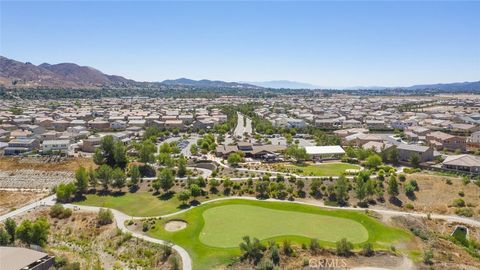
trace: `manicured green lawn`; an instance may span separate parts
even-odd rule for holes
[[[369,217],[362,212],[339,210],[332,210],[306,205],[283,202],[273,202],[233,199],[205,204],[166,219],[158,220],[155,225],[148,233],[152,237],[170,241],[183,247],[187,250],[192,258],[194,269],[210,269],[227,264],[240,254],[239,245],[245,235],[258,238],[265,243],[270,240],[279,241],[290,238],[295,244],[309,243],[311,238],[318,238],[322,246],[334,247],[336,241],[344,237],[355,243],[357,248],[362,243],[369,241],[378,249],[389,249],[391,244],[407,241],[411,238],[410,233],[400,229],[389,227]],[[164,230],[164,224],[172,219],[182,219],[188,223],[187,228],[176,232],[168,232]]]
[[[351,219],[335,217],[331,216],[273,209],[255,206],[235,204],[216,207],[206,210],[203,214],[205,225],[202,230],[199,237],[200,241],[207,245],[217,247],[237,247],[243,236],[248,235],[254,236],[260,239],[265,239],[287,235],[295,235],[318,239],[330,242],[335,242],[345,237],[354,243],[365,242],[368,238],[368,233],[363,225]]]
[[[116,196],[110,195],[102,195],[90,194],[86,195],[86,200],[77,202],[74,204],[113,208],[131,216],[137,216],[141,217],[146,216],[157,216],[172,213],[181,210],[179,207],[181,203],[179,201],[176,196],[172,196],[172,198],[165,200],[160,199],[158,195],[156,196],[148,192],[139,192],[135,193],[126,193],[123,195]]]
[[[293,169],[295,173],[298,170],[299,173],[306,176],[338,176],[350,169],[357,170],[361,168],[357,165],[345,163],[326,163],[322,164],[315,165],[311,164],[301,165],[288,165],[287,168]]]

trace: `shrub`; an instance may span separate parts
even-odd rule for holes
[[[109,209],[105,209],[101,208],[98,213],[97,219],[99,225],[105,225],[113,223],[113,214],[111,210]]]
[[[463,208],[459,208],[455,210],[455,214],[467,217],[472,217],[474,213],[474,212],[471,208],[467,208],[465,207]]]
[[[452,202],[452,206],[457,207],[465,207],[465,205],[466,205],[464,200],[460,198],[456,198],[458,199],[454,199],[453,204]]]
[[[342,256],[348,256],[350,255],[354,245],[345,238],[344,238],[337,242],[336,243],[336,251],[337,255]]]
[[[63,205],[59,204],[56,204],[51,207],[49,214],[52,218],[57,218],[61,219],[70,217],[72,214],[72,210],[68,208],[64,208]]]
[[[414,208],[415,207],[411,204],[409,203],[408,202],[405,206],[406,209],[413,210]]]
[[[374,251],[373,246],[371,243],[367,243],[363,244],[361,253],[364,257],[365,256],[369,257],[374,255]]]

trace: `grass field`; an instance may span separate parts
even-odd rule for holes
[[[288,165],[287,168],[292,169],[296,172],[308,176],[338,176],[350,169],[357,170],[361,168],[357,165],[345,163],[326,163],[322,164],[315,165],[311,164],[303,165]]]
[[[334,247],[336,241],[344,237],[355,243],[357,248],[363,242],[370,242],[378,249],[389,249],[391,244],[407,241],[412,237],[406,231],[386,226],[361,212],[338,210],[329,210],[313,206],[283,202],[270,202],[233,199],[205,204],[166,219],[158,220],[154,227],[147,233],[153,237],[170,241],[187,249],[193,260],[194,269],[210,269],[230,263],[240,252],[238,245],[245,235],[258,238],[264,242],[271,240],[278,241],[288,239],[298,244],[307,243],[314,237],[319,239],[322,246]],[[181,219],[188,223],[187,228],[176,232],[167,232],[163,226],[171,219]]]
[[[354,243],[360,243],[368,240],[368,233],[363,225],[351,219],[322,215],[280,210],[276,210],[268,208],[246,205],[226,205],[208,209],[203,214],[205,225],[202,230],[199,238],[201,242],[207,245],[217,247],[236,247],[244,235],[249,235],[254,236],[260,239],[265,239],[287,235],[296,235],[311,238],[316,238],[324,241],[335,242],[345,237]]]
[[[179,206],[181,204],[175,196],[167,200],[163,200],[149,192],[139,192],[135,193],[126,193],[123,195],[116,196],[110,195],[105,195],[87,194],[85,200],[77,202],[74,204],[113,208],[131,216],[137,216],[141,217],[146,216],[157,216],[172,213],[180,210]]]

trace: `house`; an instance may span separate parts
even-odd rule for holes
[[[417,125],[417,121],[413,119],[408,119],[406,120],[395,120],[390,123],[391,127],[394,129],[398,129],[403,130],[410,127]]]
[[[97,119],[96,119],[89,122],[88,123],[89,128],[95,130],[104,131],[109,129],[110,128],[110,124],[108,121]]]
[[[468,142],[471,144],[475,146],[480,146],[480,131],[478,131],[473,133],[472,133],[470,137],[468,138]]]
[[[117,120],[110,123],[110,128],[114,130],[125,130],[127,128],[127,124],[126,121],[121,120]]]
[[[177,128],[180,129],[184,129],[185,127],[182,121],[183,120],[178,120],[174,119],[176,120],[166,120],[164,125],[166,129],[173,129]]]
[[[70,126],[70,122],[65,120],[57,120],[52,123],[53,128],[57,131],[64,131]]]
[[[8,145],[4,150],[4,155],[17,155],[23,153],[30,152],[39,148],[39,142],[37,139],[27,138],[23,138],[21,139],[17,139],[11,140],[8,144]]]
[[[342,126],[344,129],[357,128],[361,128],[363,126],[361,122],[357,120],[353,119],[349,119],[342,122]]]
[[[302,119],[297,119],[289,118],[287,121],[287,125],[292,128],[305,128],[307,126],[306,122]]]
[[[462,155],[458,155],[448,156],[442,163],[442,168],[449,170],[452,170],[471,173],[480,174],[480,157],[478,156],[464,154]]]
[[[336,118],[334,119],[319,119],[315,120],[315,126],[321,129],[336,129],[341,128],[342,123],[343,122]]]
[[[393,145],[388,143],[374,141],[370,141],[362,145],[362,148],[367,150],[372,149],[376,152],[379,153],[383,151],[383,150],[387,150],[394,146]]]
[[[82,149],[83,152],[93,153],[96,149],[100,147],[101,142],[101,138],[99,137],[93,137],[95,138],[90,138],[83,140]]]
[[[0,254],[1,270],[16,270],[20,269],[25,270],[43,270],[52,269],[54,266],[55,257],[51,256],[46,253],[37,251],[36,250],[18,247],[0,247]]]
[[[145,127],[146,125],[146,120],[142,119],[136,119],[134,120],[129,120],[128,125],[128,126],[133,127]]]
[[[330,158],[338,158],[344,155],[345,153],[344,149],[341,146],[337,145],[333,145],[331,146],[305,146],[306,153],[313,159]]]
[[[215,124],[216,123],[209,119],[198,119],[193,125],[194,128],[197,129],[206,129],[213,128],[213,127]]]
[[[70,141],[68,140],[47,140],[42,143],[42,152],[45,153],[55,153],[68,154],[69,147],[70,145]]]
[[[426,135],[426,139],[428,144],[438,150],[446,149],[447,150],[454,151],[459,150],[463,152],[466,151],[466,142],[465,138],[448,134],[443,132],[437,131],[436,132],[432,132]]]
[[[425,146],[406,144],[401,143],[397,147],[399,155],[399,160],[406,162],[409,162],[412,157],[412,156],[417,155],[419,158],[419,162],[425,162],[433,160],[433,150],[431,147]]]
[[[381,120],[367,120],[365,121],[366,127],[370,130],[383,130],[387,129],[387,125],[386,125],[385,121]]]

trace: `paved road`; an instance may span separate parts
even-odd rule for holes
[[[0,222],[12,217],[17,216],[41,206],[45,205],[49,206],[54,205],[56,201],[56,195],[52,195],[45,198],[27,205],[15,210],[0,216]]]
[[[244,133],[246,133],[250,135],[252,132],[252,121],[250,118],[246,117],[242,114],[238,112],[237,113],[237,125],[234,131],[234,136],[239,137],[243,139],[244,135]],[[243,119],[246,118],[246,120]],[[245,120],[245,124],[244,122]]]

